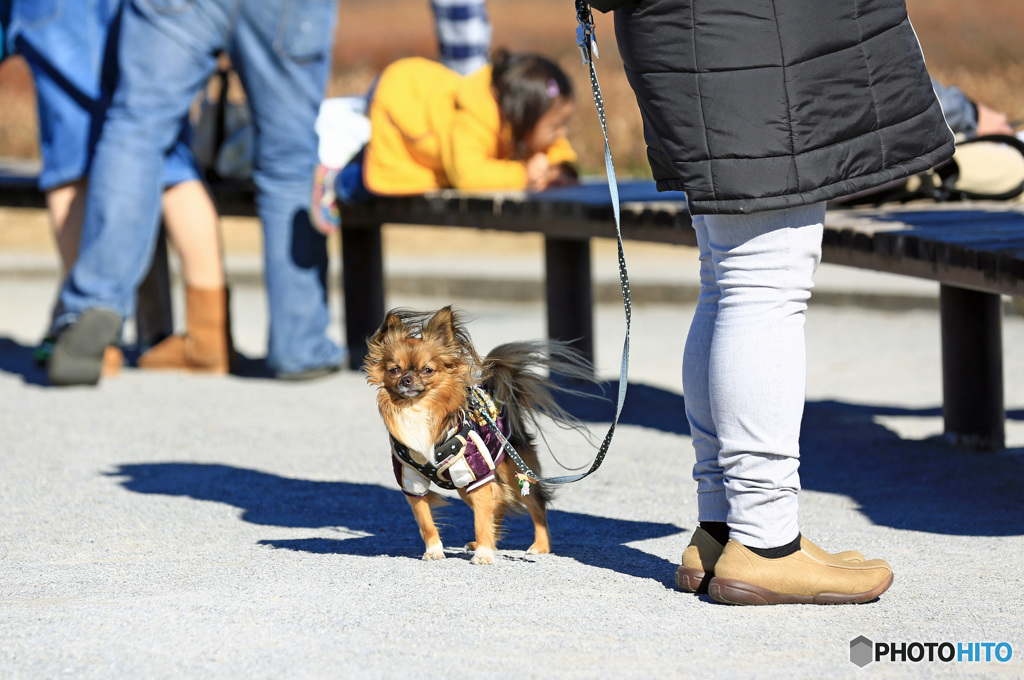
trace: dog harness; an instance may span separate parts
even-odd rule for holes
[[[477,399],[469,401],[481,404],[480,409],[461,410],[457,426],[450,428],[444,440],[433,449],[431,462],[421,464],[413,459],[407,446],[390,434],[393,467],[396,479],[405,494],[414,498],[427,495],[431,482],[447,490],[465,489],[468,493],[494,480],[496,467],[504,460],[505,452],[498,435],[479,410],[485,409],[503,437],[508,438],[511,433],[505,419],[501,417],[493,400],[481,387],[471,388]]]

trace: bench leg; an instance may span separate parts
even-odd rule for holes
[[[349,354],[350,368],[360,370],[367,352],[366,338],[372,335],[379,327],[384,317],[384,283],[381,227],[341,228],[342,270],[345,336]]]
[[[945,434],[956,444],[986,450],[1000,450],[1005,448],[1005,416],[1002,357],[1002,312],[1001,295],[942,285],[940,289],[944,416]]]
[[[136,316],[137,344],[143,350],[159,342],[172,334],[174,330],[170,273],[166,232],[165,228],[161,227],[150,268],[137,291]]]
[[[569,342],[576,349],[593,365],[594,358],[593,305],[592,294],[590,245],[589,240],[570,240],[547,237],[545,241],[546,275],[546,291],[548,334],[551,339]]]

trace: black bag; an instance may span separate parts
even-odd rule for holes
[[[193,127],[191,149],[208,182],[220,179],[247,179],[252,177],[253,130],[251,112],[246,101],[229,101],[228,94],[230,69],[222,66],[210,79],[215,85],[216,94],[212,97],[208,91],[203,95]]]

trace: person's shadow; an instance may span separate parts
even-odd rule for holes
[[[1024,449],[1018,448],[995,453],[977,452],[951,445],[942,437],[920,440],[906,440],[880,423],[879,418],[941,418],[942,408],[913,409],[880,405],[857,405],[834,401],[807,402],[802,422],[800,472],[802,488],[848,496],[860,504],[860,510],[876,524],[889,527],[951,535],[1005,536],[1024,534]],[[619,423],[648,427],[675,434],[688,435],[684,396],[652,386],[630,383]],[[586,422],[601,423],[611,421],[618,383],[612,382],[583,391],[604,394],[605,400],[569,395],[560,400],[564,407]],[[1007,411],[1006,420],[1024,420],[1024,410]]]
[[[215,464],[168,462],[122,465],[111,473],[127,489],[138,493],[176,496],[225,503],[242,510],[241,519],[257,525],[337,531],[338,536],[264,540],[259,543],[281,549],[317,553],[420,558],[424,546],[401,491],[376,484],[293,479],[252,469]],[[625,544],[678,534],[685,529],[668,523],[636,521],[550,509],[549,520],[556,539],[555,553],[584,563],[640,578],[654,578],[670,588],[676,564]],[[473,513],[456,497],[451,504],[437,511],[447,546],[460,546],[473,539]],[[506,532],[500,547],[510,550],[525,550],[532,541],[532,525],[527,517],[511,516],[505,522]]]
[[[0,336],[0,372],[8,373],[14,375],[20,375],[26,384],[45,385],[49,384],[46,373],[45,367],[41,367],[36,364],[33,357],[35,347],[23,345],[12,339]]]
[[[36,347],[24,345],[10,338],[0,337],[0,372],[20,376],[25,384],[49,386],[46,367],[37,365],[33,356]],[[274,373],[266,364],[265,357],[250,357],[236,351],[232,366],[232,375],[242,378],[262,380],[274,380]],[[123,348],[126,365],[135,366],[140,353],[138,346],[128,346]]]

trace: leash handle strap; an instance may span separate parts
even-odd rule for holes
[[[597,49],[592,11],[585,0],[575,0],[578,25],[577,40],[584,62],[589,68],[592,90],[603,133],[606,171],[615,220],[618,254],[618,269],[626,322],[625,336],[621,359],[617,404],[613,420],[590,469],[583,473],[549,478],[542,478],[527,465],[499,430],[496,423],[485,410],[484,416],[508,454],[521,471],[533,479],[550,484],[565,484],[581,480],[596,471],[603,462],[611,443],[615,429],[620,417],[627,391],[628,377],[629,347],[631,320],[631,301],[628,274],[625,260],[621,230],[619,196],[608,136],[605,108],[594,61],[597,56]]]

